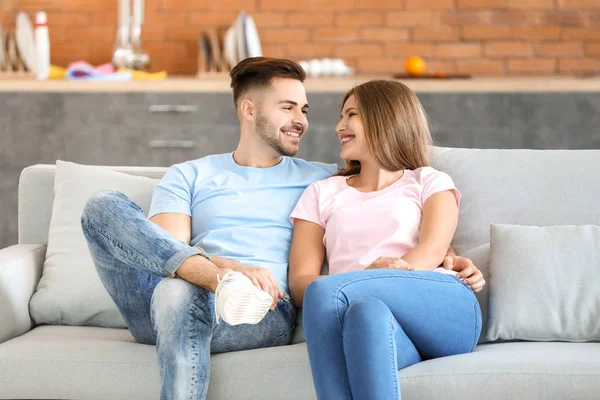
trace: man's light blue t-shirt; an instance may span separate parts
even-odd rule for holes
[[[226,153],[189,161],[172,166],[155,189],[148,218],[161,213],[181,213],[192,217],[191,245],[201,247],[210,255],[231,259],[252,266],[270,268],[282,292],[288,292],[287,277],[289,252],[291,244],[293,226],[289,220],[289,216],[306,187],[315,181],[327,178],[337,171],[338,165],[306,161],[294,158],[283,157],[281,163],[269,168],[257,168],[240,166],[233,160],[233,153]]]

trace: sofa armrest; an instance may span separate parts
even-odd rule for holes
[[[46,245],[15,245],[0,250],[0,343],[21,335],[32,329],[33,325],[29,312],[29,301],[35,291],[41,277],[46,251]]]

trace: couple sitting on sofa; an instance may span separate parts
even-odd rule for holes
[[[308,128],[304,70],[292,61],[260,57],[243,60],[231,72],[234,101],[241,127],[240,143],[234,153],[214,155],[172,166],[155,190],[147,219],[141,209],[121,192],[104,190],[88,201],[80,221],[101,280],[117,306],[137,342],[157,345],[161,383],[161,399],[206,398],[211,353],[224,352],[290,344],[295,321],[295,306],[303,305],[305,335],[318,399],[389,399],[401,397],[397,371],[422,360],[472,351],[481,332],[481,315],[475,294],[486,284],[480,271],[467,259],[456,255],[449,246],[457,225],[460,195],[449,176],[429,167],[430,135],[424,111],[415,94],[399,82],[373,81],[354,87],[344,98],[337,130],[346,167],[337,172],[337,166],[294,159],[301,138]],[[328,259],[329,276],[321,275],[323,260]]]

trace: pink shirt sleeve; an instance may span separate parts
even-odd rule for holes
[[[460,201],[461,195],[458,189],[456,188],[452,179],[448,174],[431,168],[427,167],[422,169],[421,175],[423,190],[421,194],[421,205],[424,205],[427,199],[434,194],[446,190],[453,190],[456,198],[457,203],[460,207]]]
[[[290,219],[293,225],[295,218],[301,219],[318,224],[325,229],[325,224],[322,222],[319,198],[319,189],[316,182],[306,188],[291,214]]]

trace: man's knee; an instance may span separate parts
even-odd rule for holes
[[[186,325],[192,319],[197,322],[202,322],[208,325],[212,325],[214,318],[214,314],[210,292],[206,290],[181,279],[164,278],[158,284],[154,290],[151,302],[151,313],[153,324],[157,332],[162,331],[169,330]]]
[[[115,208],[118,203],[126,199],[128,199],[126,195],[114,189],[104,189],[92,196],[86,203],[83,209],[82,216],[82,220],[92,220],[102,213]]]
[[[112,220],[117,219],[121,221],[126,218],[132,212],[140,212],[143,210],[123,193],[113,189],[104,189],[91,197],[86,203],[82,211],[81,220],[82,226],[84,230],[91,224],[97,227],[102,226],[106,226]]]

